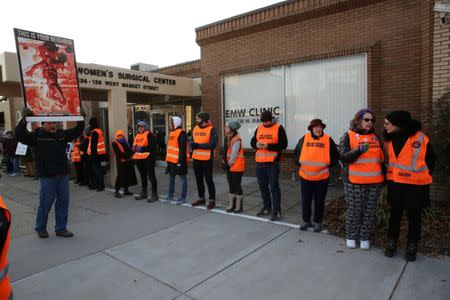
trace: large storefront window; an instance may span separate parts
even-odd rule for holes
[[[246,148],[250,148],[250,141],[259,122],[259,114],[262,109],[272,109],[279,122],[285,127],[289,142],[288,149],[294,149],[298,140],[306,132],[310,119],[321,118],[327,125],[326,131],[337,143],[342,134],[348,129],[349,122],[357,110],[367,106],[367,82],[366,59],[365,54],[348,57],[290,65],[254,73],[230,75],[223,78],[224,88],[224,120],[239,120],[242,126],[240,132]]]
[[[224,93],[225,121],[230,120],[238,120],[241,124],[240,134],[242,138],[245,148],[250,148],[250,142],[255,130],[260,122],[260,113],[264,110],[272,110],[274,115],[280,123],[284,125],[284,110],[283,87],[283,78],[282,67],[252,73],[224,76]]]

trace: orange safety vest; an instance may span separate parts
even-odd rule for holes
[[[193,139],[194,143],[201,144],[205,144],[210,143],[211,133],[213,126],[208,126],[204,128],[199,127],[198,125],[194,127],[193,134]],[[206,161],[210,159],[211,159],[211,149],[202,149],[198,148],[193,150],[192,158],[197,160],[201,160]]]
[[[355,162],[349,164],[349,182],[356,184],[367,184],[382,183],[384,180],[384,176],[381,165],[384,160],[384,156],[382,152],[378,138],[374,133],[370,134],[358,134],[353,131],[349,130],[348,133],[350,141],[350,146],[351,150],[355,149],[361,145],[369,142],[369,150],[361,155],[359,157]]]
[[[329,135],[325,134],[318,139],[314,139],[310,133],[306,133],[304,137],[301,153],[299,158],[299,162],[301,165],[298,172],[301,177],[306,180],[315,181],[324,180],[329,178],[330,152],[330,139]]]
[[[105,146],[103,133],[101,129],[97,128],[92,131],[94,131],[98,134],[97,149],[97,155],[102,155],[106,154],[106,150]],[[87,152],[88,155],[91,155],[91,146],[92,136],[90,136],[89,141]]]
[[[399,183],[418,185],[428,185],[432,183],[432,179],[425,161],[426,151],[429,139],[423,132],[418,132],[414,135],[409,137],[398,156],[396,157],[391,141],[387,141],[386,145],[388,156],[388,162],[387,179]]]
[[[114,143],[118,146],[119,152],[124,153],[124,150],[122,144],[116,141],[112,142]],[[126,162],[126,159],[120,158],[120,162]]]
[[[8,265],[7,254],[9,249],[10,239],[10,227],[8,230],[3,248],[0,251],[0,300],[7,299],[11,299],[12,289],[10,283],[8,272]],[[3,201],[3,199],[0,195],[0,210],[3,210],[9,223],[9,228],[11,223],[11,215],[9,211]]]
[[[178,163],[179,153],[179,149],[178,140],[180,133],[181,135],[182,129],[180,128],[177,129],[172,131],[170,131],[167,145],[166,154],[166,161],[169,162],[177,164]],[[186,161],[189,162],[190,160],[189,156],[186,152]],[[186,143],[186,151],[188,148],[187,141]]]
[[[137,133],[134,140],[133,145],[133,147],[138,146],[142,147],[143,148],[148,146],[148,136],[149,132],[150,131],[146,130],[142,133]],[[146,159],[150,154],[150,152],[136,152],[132,157],[133,159],[138,160]]]
[[[80,142],[79,141],[75,141],[73,145],[73,148],[71,156],[72,160],[73,163],[77,162],[81,162],[81,151],[79,150],[79,146]]]
[[[245,160],[243,147],[241,137],[240,139],[239,133],[232,138],[230,146],[227,150],[227,162],[228,162],[230,158],[233,145],[235,142],[240,141],[240,148],[237,156],[233,164],[230,168],[230,172],[244,172],[245,166]]]
[[[278,133],[280,125],[277,123],[270,127],[264,127],[263,125],[259,125],[256,136],[256,142],[260,142],[266,144],[278,144]],[[256,162],[274,162],[278,154],[276,151],[270,151],[266,149],[259,149],[256,151],[255,158]]]

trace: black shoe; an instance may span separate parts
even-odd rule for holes
[[[389,240],[386,247],[384,254],[387,257],[393,257],[395,254],[397,250],[397,241],[394,239],[389,239]]]
[[[98,192],[104,191],[106,189],[104,188],[98,188],[97,191]]]
[[[146,199],[148,198],[148,194],[146,193],[140,193],[139,195],[135,197],[135,200],[141,200]]]
[[[417,248],[417,244],[416,241],[408,241],[407,243],[407,247],[405,255],[405,260],[408,261],[415,261],[416,259]]]
[[[255,215],[259,217],[268,215],[272,212],[271,211],[270,209],[266,209],[264,208],[262,209]]]
[[[236,207],[234,206],[236,205],[233,205],[225,211],[228,213],[236,212],[235,211]]]
[[[117,198],[121,198],[122,196],[119,191],[115,191],[114,197],[115,196]]]
[[[149,202],[153,202],[158,201],[159,198],[157,193],[152,193],[152,194],[148,200],[146,201]]]
[[[310,222],[304,222],[300,225],[299,230],[305,231],[310,227],[312,227],[312,223]]]
[[[49,236],[48,232],[46,230],[44,231],[36,231],[39,238],[48,238]]]
[[[125,190],[123,194],[123,195],[128,196],[133,195],[133,193],[127,190]]]
[[[324,228],[325,227],[321,224],[323,223],[314,223],[314,224],[313,228],[314,232],[321,232]]]
[[[56,236],[65,237],[65,238],[72,237],[73,237],[73,233],[67,230],[62,230],[64,231],[56,232]]]
[[[281,219],[281,213],[279,212],[274,212],[272,215],[271,219],[269,220],[273,221],[277,221]]]

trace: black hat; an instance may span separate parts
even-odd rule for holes
[[[91,117],[89,121],[89,125],[93,127],[93,128],[97,128],[98,126],[98,122],[97,118],[93,117]]]
[[[411,115],[408,111],[400,110],[396,110],[398,111],[393,111],[387,114],[385,118],[394,125],[399,127],[402,128],[406,128],[411,122]]]
[[[320,125],[323,129],[326,128],[326,124],[323,123],[321,119],[314,119],[310,121],[310,124],[307,129],[310,131],[311,131],[313,127]]]
[[[208,122],[210,117],[209,118],[209,114],[206,112],[200,112],[195,115],[199,118],[204,122]]]
[[[270,111],[265,110],[261,113],[260,118],[261,122],[268,122],[273,120],[272,112]]]

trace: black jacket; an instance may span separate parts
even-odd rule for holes
[[[337,147],[333,139],[330,137],[329,139],[330,143],[330,167],[334,166],[338,163],[339,159],[339,153],[337,149]],[[301,163],[300,165],[299,159],[302,151],[305,135],[298,142],[294,151],[294,163],[298,166],[300,167]],[[312,134],[313,139],[319,139],[313,135]]]
[[[271,151],[275,151],[277,152],[277,156],[275,160],[276,163],[280,160],[282,151],[286,149],[288,145],[288,142],[285,130],[284,130],[283,126],[279,125],[278,136],[278,143],[276,144],[268,144],[268,146],[267,150]],[[253,149],[257,149],[256,145],[257,141],[256,140],[256,136],[259,126],[258,127],[255,131],[254,135],[251,141],[251,145]],[[274,122],[274,124],[272,126],[276,124]]]
[[[390,181],[388,183],[388,201],[392,207],[403,208],[424,208],[430,205],[430,185],[416,185],[397,183]],[[412,119],[408,127],[400,129],[397,133],[387,134],[386,130],[383,134],[386,141],[392,141],[393,150],[397,157],[400,153],[409,137],[417,133],[421,128],[421,122]],[[431,175],[433,171],[435,163],[435,155],[431,143],[429,142],[426,149],[425,162]]]
[[[42,128],[32,133],[27,130],[25,120],[21,120],[15,129],[15,134],[19,142],[35,148],[36,160],[36,168],[38,176],[49,177],[68,174],[70,171],[66,150],[67,143],[76,139],[80,136],[83,131],[84,125],[84,121],[77,122],[76,127],[66,130],[58,130],[54,133],[47,132]]]

